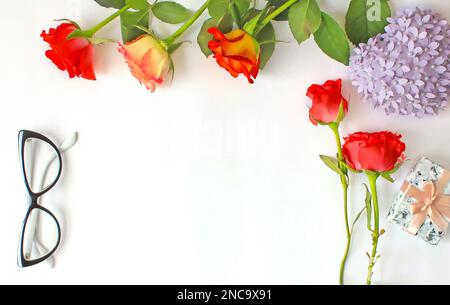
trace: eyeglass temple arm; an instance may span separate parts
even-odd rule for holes
[[[77,132],[73,132],[58,148],[61,154],[73,147],[76,143],[78,139],[78,135]],[[45,166],[41,176],[40,184],[38,184],[42,190],[45,186],[46,177],[49,169],[53,162],[57,159],[57,155],[53,155],[47,162],[46,166]]]
[[[32,248],[33,246],[33,242],[36,241],[34,249],[39,255],[47,250],[40,241],[37,234],[38,228],[38,218],[32,217],[36,219],[30,219],[29,227],[30,237],[25,242],[24,247],[24,251],[25,255],[31,255]],[[59,146],[59,150],[61,154],[73,147],[77,143],[78,137],[78,133],[74,132]],[[36,181],[40,187],[40,190],[44,188],[47,175],[48,171],[50,167],[57,158],[57,156],[52,156],[47,162],[39,181]],[[52,267],[53,267],[55,263],[53,257],[49,257],[47,260]]]

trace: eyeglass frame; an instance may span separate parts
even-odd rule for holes
[[[39,237],[39,222],[32,222],[28,225],[35,225],[29,228],[35,234],[32,234],[29,240],[24,243],[24,248],[23,252],[25,256],[30,255],[32,251],[35,251],[39,257],[43,253],[48,251],[45,245],[42,244]],[[61,155],[72,148],[76,144],[78,140],[78,132],[73,132],[66,138],[58,148]],[[44,170],[37,181],[37,185],[42,190],[45,186],[46,177],[49,169],[53,162],[57,160],[57,155],[55,154],[51,159],[50,157],[44,168],[43,166]],[[55,265],[55,259],[52,255],[45,260],[49,265],[52,269]],[[35,183],[35,178],[32,172],[32,180],[31,184]],[[42,206],[42,199],[38,201]],[[29,204],[26,205],[29,206]]]
[[[39,198],[51,190],[57,184],[62,172],[62,158],[59,150],[55,144],[51,140],[39,133],[27,130],[21,130],[19,133],[19,151],[20,163],[24,180],[28,194],[30,198],[30,205],[24,219],[20,236],[18,262],[19,267],[28,267],[39,264],[49,258],[57,249],[61,241],[61,228],[59,222],[54,214],[44,207],[40,206],[38,203]],[[36,193],[32,189],[25,168],[25,142],[30,139],[35,139],[43,141],[51,146],[55,150],[59,164],[58,172],[54,181],[41,191]],[[57,233],[58,235],[55,247],[47,254],[39,258],[28,261],[24,255],[24,237],[30,215],[35,209],[36,209],[48,214],[55,221],[57,228]]]

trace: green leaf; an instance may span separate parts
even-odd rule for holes
[[[230,4],[229,0],[211,0],[211,1],[208,6],[208,10],[211,17],[216,20],[220,20],[228,13],[230,8]]]
[[[234,16],[238,18],[244,17],[249,10],[250,6],[251,0],[211,0],[208,6],[208,10],[210,15],[213,19],[220,20],[227,14],[231,12],[231,7],[233,4],[236,8],[238,16]]]
[[[166,23],[173,24],[177,24],[185,22],[192,16],[192,12],[183,6],[175,2],[169,1],[162,2],[158,2],[152,6],[152,10],[155,17]]]
[[[344,103],[342,100],[339,108],[339,110],[336,120],[337,124],[338,123],[342,122],[345,117],[346,113],[345,112]]]
[[[381,0],[377,1],[369,0],[351,0],[346,17],[346,22],[345,26],[347,34],[351,42],[356,45],[360,43],[366,43],[370,38],[375,36],[380,33],[383,33],[385,28],[388,23],[387,18],[391,16],[391,11],[388,0]]]
[[[274,52],[276,43],[276,37],[274,27],[272,24],[273,23],[269,23],[257,34],[256,39],[260,44],[261,50],[260,65],[260,69],[264,69],[267,63],[270,59]]]
[[[366,193],[365,202],[365,208],[367,212],[367,227],[369,231],[373,231],[371,227],[372,213],[372,196],[366,184],[363,184],[365,188]]]
[[[234,21],[238,28],[242,28],[242,20],[241,15],[236,5],[237,4],[232,3],[230,6],[230,13],[233,18]]]
[[[306,40],[319,29],[322,19],[321,15],[321,11],[316,1],[317,0],[303,0],[293,5],[289,10],[289,25],[294,37],[297,41],[300,44]]]
[[[364,207],[357,215],[352,224],[351,231],[351,235],[353,232],[354,228],[356,224],[360,218],[364,211],[366,211],[366,207]]]
[[[149,28],[149,11],[147,8],[146,10],[136,11],[127,11],[121,14],[121,25],[122,39],[124,43],[131,41],[146,33],[147,32],[140,29],[141,28]]]
[[[126,4],[130,6],[132,9],[139,10],[144,10],[149,8],[150,6],[147,0],[125,0]]]
[[[348,66],[349,64],[350,51],[350,47],[349,42],[344,31],[336,21],[330,16],[322,11],[322,21],[319,29],[315,32],[314,37],[316,42],[323,52],[332,58]]]
[[[96,2],[100,5],[107,8],[111,8],[120,9],[125,6],[125,0],[95,0],[95,2]]]
[[[211,50],[208,48],[208,44],[211,39],[213,39],[213,36],[207,32],[209,29],[217,26],[217,20],[213,19],[214,18],[209,18],[204,22],[197,37],[197,42],[200,47],[200,49],[203,53],[207,57],[212,54]]]
[[[344,174],[341,169],[340,170],[339,164],[337,159],[322,155],[320,155],[321,160],[332,170],[342,176],[344,175]]]
[[[244,24],[248,22],[257,16],[261,13],[261,10],[256,9],[252,8],[246,12],[242,18],[242,20]]]
[[[234,6],[235,4],[241,16],[243,16],[246,14],[250,7],[251,0],[234,0]]]
[[[389,173],[381,173],[380,175],[386,180],[392,183],[396,182],[395,181]]]
[[[209,41],[213,39],[212,35],[208,33],[208,29],[212,27],[216,27],[220,30],[225,33],[231,31],[232,27],[232,20],[231,15],[227,14],[219,21],[212,18],[206,20],[203,24],[197,38],[197,41],[203,54],[207,57],[211,55],[212,53],[208,46]]]
[[[251,0],[230,0],[230,12],[236,24],[239,28],[242,28],[243,24],[242,19],[249,11],[250,5]]]
[[[254,9],[255,8],[248,10],[242,20],[243,24],[244,24],[242,28],[248,34],[253,36],[254,34],[259,32],[261,26],[260,22],[267,12],[267,9],[262,10]]]
[[[276,17],[275,16],[274,20],[279,21],[288,21],[289,17],[289,14],[290,8],[284,11]]]
[[[243,30],[250,35],[254,35],[255,31],[256,32],[259,25],[261,19],[263,15],[263,12],[259,12],[258,14],[246,22],[243,27]]]
[[[209,33],[208,32],[209,28],[217,26],[217,22],[214,18],[210,18],[206,20],[205,21],[202,26],[197,37],[197,42],[203,54],[207,57],[212,54],[211,50],[208,48],[208,44],[211,39],[213,39],[213,36]]]

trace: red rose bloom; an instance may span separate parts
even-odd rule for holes
[[[398,163],[404,160],[404,153],[406,146],[401,140],[401,135],[386,131],[371,133],[358,132],[350,135],[346,138],[343,147],[343,152],[344,158],[348,165],[356,171],[367,170],[380,173],[393,170]]]
[[[77,26],[71,23],[64,23],[55,28],[57,29],[51,28],[47,34],[44,30],[41,35],[44,41],[50,45],[50,50],[46,51],[46,55],[60,70],[68,72],[70,78],[79,77],[91,80],[95,80],[96,79],[94,71],[93,61],[94,55],[94,46],[85,38],[79,38],[67,39],[67,36],[77,29]]]
[[[337,122],[340,108],[342,103],[344,113],[348,112],[348,101],[343,97],[341,92],[342,88],[342,80],[339,79],[335,81],[330,80],[321,85],[313,84],[315,85],[310,86],[307,92],[307,96],[312,99],[312,104],[309,113],[310,120],[315,126],[319,123],[326,124]]]

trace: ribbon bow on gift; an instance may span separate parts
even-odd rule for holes
[[[407,230],[409,233],[416,235],[422,225],[428,216],[441,232],[445,232],[448,227],[448,222],[446,218],[450,219],[450,196],[443,193],[450,181],[450,171],[444,171],[444,172],[438,181],[437,180],[436,187],[433,182],[427,182],[423,187],[423,191],[409,183],[405,182],[402,187],[402,191],[411,197],[417,200],[417,202],[410,205],[410,210],[413,215],[412,220]]]

